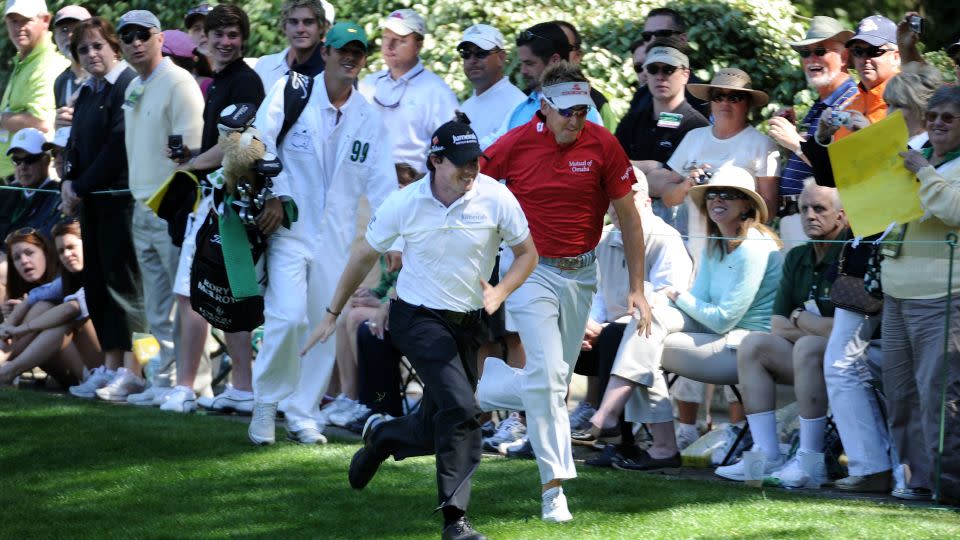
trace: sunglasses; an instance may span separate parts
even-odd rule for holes
[[[541,39],[545,40],[550,41],[550,39],[529,30],[526,30],[520,34],[520,39],[524,41],[529,41],[535,39]]]
[[[585,118],[589,111],[589,106],[581,105],[569,108],[559,108],[548,101],[551,107],[559,113],[561,117],[568,118],[574,117],[579,118]]]
[[[947,124],[951,124],[959,117],[953,114],[949,113],[940,113],[932,111],[929,111],[924,114],[925,121],[929,123],[933,123],[940,119],[943,123]]]
[[[736,104],[747,100],[749,98],[746,94],[739,92],[723,93],[717,92],[715,93],[711,93],[710,100],[715,103],[719,103],[726,101],[732,104]]]
[[[35,155],[31,154],[24,157],[11,157],[12,162],[16,165],[20,165],[24,164],[28,165],[32,165],[38,162],[43,158],[44,154],[37,154]]]
[[[460,49],[458,50],[460,57],[464,60],[468,60],[473,57],[477,58],[479,60],[484,60],[493,53],[498,51],[498,49],[489,50],[478,49],[476,52],[465,49]]]
[[[153,34],[149,28],[136,28],[134,29],[126,30],[120,33],[120,38],[123,43],[128,45],[133,43],[136,39],[142,42],[147,42],[151,38]]]
[[[679,69],[675,66],[651,64],[645,68],[648,74],[655,76],[659,75],[661,72],[666,76],[670,76]]]
[[[636,74],[639,75],[643,73],[644,71],[644,67],[642,63],[634,63],[633,68]]]
[[[683,33],[683,32],[677,30],[667,29],[660,29],[662,30],[650,31],[645,31],[641,32],[641,36],[644,42],[649,42],[653,37],[660,38],[664,38]]]
[[[4,241],[7,245],[14,243],[19,240],[16,239],[21,239],[33,236],[39,236],[40,234],[37,229],[30,227],[24,227],[11,232],[7,236]]]
[[[99,52],[107,46],[103,43],[96,42],[89,46],[83,45],[77,47],[77,52],[78,56],[85,56],[92,51]]]
[[[893,49],[887,49],[876,46],[872,46],[868,47],[853,47],[850,49],[853,56],[857,58],[876,58],[882,56],[887,53],[893,51]]]
[[[814,49],[798,49],[797,52],[801,58],[807,58],[813,55],[820,57],[824,57],[829,51],[824,47],[821,46]]]
[[[705,200],[714,200],[718,198],[725,201],[736,200],[743,200],[748,199],[746,195],[739,191],[729,190],[725,190],[721,191],[717,190],[707,190],[705,194]]]

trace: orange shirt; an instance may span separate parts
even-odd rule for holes
[[[858,93],[844,110],[849,111],[858,111],[868,118],[872,124],[887,117],[887,105],[883,98],[883,93],[886,85],[889,80],[888,79],[870,90],[865,88],[862,82],[858,84]],[[837,132],[835,136],[836,141],[852,133],[848,128],[842,127]]]

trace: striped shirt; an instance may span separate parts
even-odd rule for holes
[[[834,109],[846,107],[857,94],[857,87],[853,80],[848,78],[843,84],[824,100],[819,100],[814,104],[798,127],[800,131],[808,141],[815,135],[819,119],[823,111],[829,107]],[[780,196],[797,195],[803,190],[803,180],[813,175],[813,169],[795,154],[791,154],[782,172],[780,180]]]

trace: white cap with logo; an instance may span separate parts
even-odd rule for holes
[[[7,0],[4,13],[4,16],[11,14],[18,14],[27,18],[32,18],[44,14],[49,13],[45,0]]]
[[[426,34],[426,26],[423,17],[415,11],[411,9],[398,9],[389,14],[380,24],[380,29],[388,29],[401,36],[405,36],[411,33],[416,33],[422,36]]]
[[[43,146],[46,140],[42,132],[34,128],[23,128],[15,133],[12,138],[7,154],[10,155],[14,150],[19,149],[31,155],[36,155],[44,153]]]
[[[568,109],[577,106],[585,105],[589,107],[594,106],[593,101],[590,96],[590,87],[589,83],[583,82],[565,82],[543,87],[542,92],[545,99],[557,109]]]
[[[502,33],[494,27],[486,24],[476,24],[471,26],[464,31],[463,37],[458,47],[462,46],[465,43],[471,43],[484,50],[504,49],[505,45],[505,39]]]

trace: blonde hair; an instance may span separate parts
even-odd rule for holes
[[[943,83],[940,71],[936,68],[928,64],[923,64],[916,62],[911,62],[904,65],[900,73],[893,77],[888,81],[883,93],[883,100],[890,105],[909,110],[919,117],[923,115],[930,97]]]
[[[280,25],[282,29],[285,24],[287,19],[293,10],[301,7],[305,7],[312,10],[320,26],[325,29],[329,29],[331,25],[326,16],[325,7],[324,3],[320,0],[286,0],[282,5],[280,15]]]
[[[753,199],[748,197],[746,200],[750,202],[750,208],[745,212],[746,216],[738,226],[736,237],[732,239],[720,239],[723,235],[718,225],[706,217],[708,238],[708,251],[716,250],[722,260],[727,253],[727,246],[732,251],[740,246],[746,238],[748,233],[751,228],[757,229],[764,235],[774,240],[779,248],[783,248],[783,244],[778,235],[770,228],[760,221],[760,213]],[[703,214],[707,215],[705,198],[700,204],[700,209]]]
[[[571,82],[588,82],[582,71],[579,67],[565,60],[563,60],[547,67],[541,75],[541,86],[544,87],[556,84]]]

